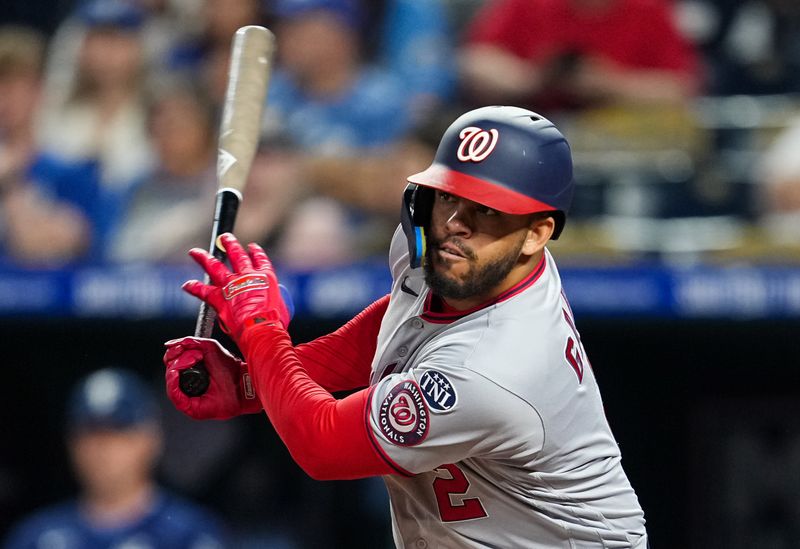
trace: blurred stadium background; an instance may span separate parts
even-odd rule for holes
[[[794,0],[663,0],[692,54],[698,75],[691,93],[667,100],[596,100],[539,110],[560,126],[573,146],[578,190],[564,237],[552,245],[629,474],[643,504],[653,548],[800,548],[800,217],[800,8]],[[134,368],[161,390],[163,341],[192,333],[197,304],[179,291],[181,282],[198,274],[184,254],[190,245],[206,246],[213,184],[213,133],[230,30],[242,23],[285,25],[296,22],[285,1],[207,0],[100,0],[115,9],[97,11],[96,3],[71,0],[4,0],[0,10],[0,321],[4,371],[1,403],[4,437],[0,466],[0,538],[23,514],[74,493],[62,439],[64,398],[72,383],[91,370],[110,365]],[[335,10],[353,41],[341,49],[364,74],[379,66],[382,76],[361,92],[361,106],[385,100],[387,114],[342,107],[337,121],[291,78],[303,69],[287,50],[280,53],[286,74],[278,80],[240,224],[243,237],[264,243],[296,301],[292,333],[298,343],[328,332],[389,289],[384,246],[396,221],[403,177],[428,161],[439,132],[457,113],[483,100],[460,70],[475,22],[489,2],[474,0],[352,2],[318,0],[321,8]],[[164,483],[220,512],[244,547],[389,547],[388,503],[378,481],[318,483],[303,477],[263,418],[246,417],[223,423],[195,423],[175,413],[163,397],[168,442],[160,472]],[[136,62],[106,43],[93,53],[85,44],[89,35],[105,38],[117,31],[133,41]],[[34,34],[46,46],[40,63]],[[412,83],[414,70],[427,75],[423,82]],[[13,88],[20,74],[31,88]],[[13,115],[31,109],[28,122]],[[86,134],[86,147],[73,146]]]

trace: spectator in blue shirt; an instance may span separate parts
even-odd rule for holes
[[[286,133],[299,148],[319,154],[359,154],[362,149],[373,149],[393,143],[407,131],[411,123],[407,95],[401,82],[385,70],[363,63],[360,48],[360,30],[363,14],[354,0],[276,0],[273,13],[277,18],[276,30],[279,64],[270,84],[266,129]]]
[[[264,136],[272,138],[278,136],[290,142],[300,154],[298,160],[301,165],[298,184],[314,196],[312,200],[301,200],[287,220],[276,248],[276,259],[283,264],[297,268],[313,268],[351,261],[362,256],[365,244],[361,236],[375,233],[373,213],[354,207],[326,192],[313,165],[320,158],[338,159],[353,166],[367,158],[378,156],[405,136],[413,124],[410,108],[411,100],[401,80],[385,69],[365,62],[361,45],[361,34],[366,15],[355,0],[275,0],[270,14],[275,18],[278,64],[270,84],[269,98],[264,119]],[[377,189],[385,188],[383,181],[373,181]]]
[[[455,41],[455,29],[450,20],[448,12],[442,0],[386,0],[373,4],[383,4],[381,18],[375,26],[377,30],[375,40],[377,47],[375,54],[377,62],[401,79],[411,102],[412,116],[417,124],[421,123],[432,111],[453,100],[456,86]]]
[[[59,265],[86,256],[96,234],[80,199],[93,195],[97,188],[97,170],[93,163],[65,163],[43,154],[35,141],[35,120],[39,108],[42,85],[42,74],[45,58],[45,37],[31,28],[11,25],[0,27],[0,253],[2,260],[17,265]]]
[[[146,130],[146,114],[144,104],[144,89],[149,70],[146,60],[143,30],[146,14],[133,3],[120,0],[91,0],[78,6],[69,24],[80,23],[80,37],[77,52],[61,52],[51,48],[38,127],[39,147],[51,156],[70,163],[95,162],[99,171],[99,188],[95,191],[104,211],[114,214],[122,207],[133,184],[146,174],[154,161]],[[90,217],[100,212],[87,207]],[[54,72],[53,64],[61,70]]]

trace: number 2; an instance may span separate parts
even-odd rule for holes
[[[458,466],[454,464],[445,464],[436,469],[437,472],[448,472],[451,478],[437,477],[432,483],[438,506],[440,517],[443,522],[452,522],[483,518],[488,515],[478,497],[462,499],[460,504],[453,503],[451,496],[463,496],[468,491],[470,484],[468,479]]]

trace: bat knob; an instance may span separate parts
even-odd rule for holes
[[[194,366],[181,371],[179,377],[179,387],[184,394],[190,397],[197,397],[202,395],[208,390],[210,383],[210,377],[208,371],[202,363],[197,363]]]

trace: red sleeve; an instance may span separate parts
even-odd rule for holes
[[[371,391],[366,388],[339,401],[311,379],[301,363],[286,331],[277,325],[258,324],[245,330],[240,345],[247,359],[254,387],[272,424],[296,462],[311,477],[320,480],[340,480],[399,473],[375,448],[369,432],[369,407]]]
[[[699,62],[696,50],[692,44],[681,32],[674,19],[671,5],[664,3],[653,3],[645,14],[647,32],[643,36],[639,56],[639,61],[642,66],[682,72],[691,77],[699,77]]]
[[[389,303],[389,296],[387,295],[373,303],[339,329],[332,333],[296,347],[297,357],[311,378],[328,391],[342,391],[365,387],[369,384],[371,365],[376,349],[378,332]]]

